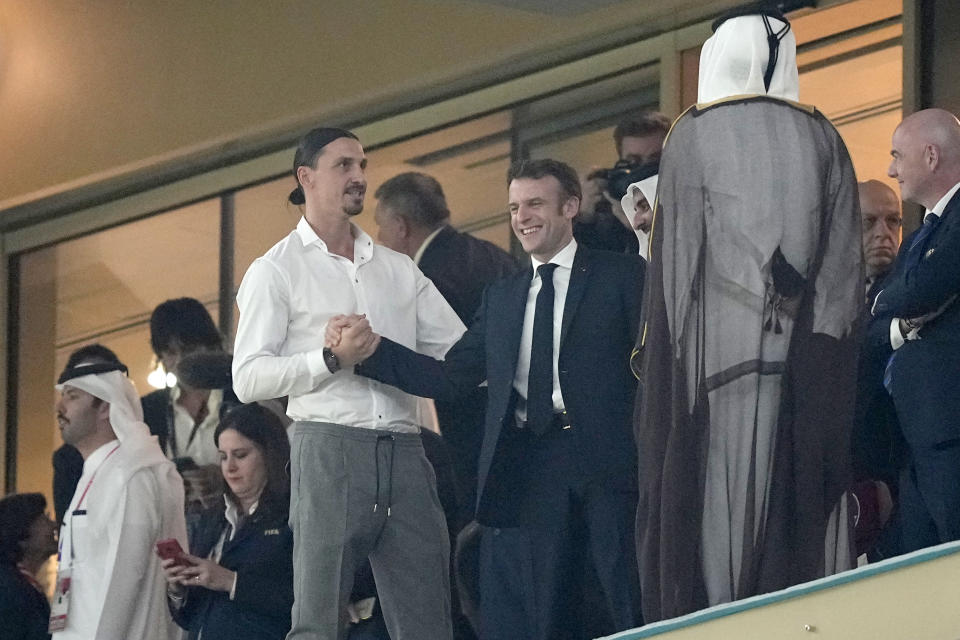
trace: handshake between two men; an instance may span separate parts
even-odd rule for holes
[[[363,314],[337,315],[328,320],[325,332],[325,346],[331,350],[337,358],[340,368],[350,368],[369,357],[375,352],[379,345],[381,336],[373,332],[369,322],[364,313]]]

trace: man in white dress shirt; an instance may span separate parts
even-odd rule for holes
[[[58,588],[51,610],[51,626],[57,640],[131,640],[168,640],[178,636],[167,607],[166,582],[153,546],[159,539],[176,538],[186,548],[182,482],[172,462],[168,461],[143,422],[140,400],[121,363],[81,363],[64,371],[56,385],[61,394],[56,411],[64,441],[77,449],[84,458],[83,473],[65,516],[60,538]]]
[[[356,570],[369,556],[391,637],[443,640],[451,637],[448,564],[449,544],[444,517],[436,493],[434,473],[422,450],[414,396],[357,375],[339,362],[356,362],[356,353],[345,346],[324,349],[324,330],[329,319],[339,313],[365,314],[367,320],[347,332],[374,330],[400,343],[440,358],[466,329],[438,291],[407,256],[378,245],[351,221],[363,208],[366,160],[361,144],[351,132],[319,127],[300,140],[293,167],[298,186],[290,195],[291,203],[304,206],[304,216],[294,231],[251,265],[237,295],[240,317],[233,364],[235,392],[245,402],[289,395],[288,415],[296,421],[292,439],[290,524],[294,534],[294,602],[290,637],[332,640],[344,637],[347,605]]]

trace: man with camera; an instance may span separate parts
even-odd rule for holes
[[[622,120],[614,129],[614,140],[619,159],[612,168],[592,170],[582,181],[583,200],[573,228],[574,237],[579,243],[591,248],[611,250],[622,253],[638,253],[638,240],[631,223],[621,208],[620,201],[626,193],[628,185],[650,174],[649,166],[658,164],[663,143],[670,126],[670,120],[660,112],[648,111]]]

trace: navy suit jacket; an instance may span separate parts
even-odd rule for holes
[[[485,288],[492,282],[520,271],[519,264],[512,256],[491,243],[445,226],[437,234],[424,251],[418,263],[420,270],[431,280],[465,325],[469,326],[481,304]],[[438,420],[445,440],[448,444],[454,457],[457,487],[461,498],[459,519],[470,520],[476,499],[477,466],[482,440],[484,413],[487,402],[486,387],[479,387],[452,402],[436,401],[436,407]]]
[[[575,256],[563,313],[558,368],[561,391],[577,442],[578,460],[568,461],[581,477],[601,479],[612,490],[636,491],[636,450],[632,433],[632,415],[636,384],[628,362],[637,332],[645,263],[639,257],[579,247]],[[483,439],[479,461],[477,520],[492,527],[517,525],[519,472],[523,463],[523,440],[512,427],[516,397],[513,385],[528,294],[533,272],[529,269],[489,285],[472,326],[440,362],[383,338],[377,351],[357,368],[357,372],[419,396],[452,399],[487,380],[489,387]]]
[[[189,637],[195,640],[202,628],[204,640],[284,639],[291,626],[291,610],[293,602],[293,535],[287,524],[288,512],[284,505],[262,504],[239,528],[232,540],[225,541],[219,563],[223,567],[238,572],[234,600],[225,592],[216,592],[200,587],[188,587],[185,600],[178,608],[171,599],[171,612],[175,621],[190,632]],[[224,513],[224,506],[205,511],[195,537],[191,542],[191,554],[207,558],[227,525]]]
[[[481,303],[484,290],[489,283],[519,271],[519,265],[511,255],[491,243],[457,231],[447,225],[440,230],[424,251],[418,264],[419,268],[433,283],[464,323],[469,325]]]
[[[960,301],[955,301],[919,330],[920,339],[907,341],[898,351],[890,367],[891,383],[890,390],[905,439],[914,451],[928,447],[943,448],[960,444],[960,336]],[[888,357],[892,350],[889,343],[889,326],[892,318],[915,318],[937,310],[953,296],[960,293],[960,191],[948,203],[937,226],[923,242],[921,258],[915,266],[905,259],[917,231],[903,242],[892,272],[878,296],[873,310],[874,318],[870,330],[870,348],[881,358]]]

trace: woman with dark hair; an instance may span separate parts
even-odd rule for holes
[[[204,512],[190,545],[191,552],[162,562],[168,583],[168,599],[174,620],[188,632],[189,640],[202,636],[203,640],[283,639],[291,626],[291,609],[293,602],[292,533],[288,527],[289,481],[287,470],[290,450],[286,433],[278,417],[257,403],[234,407],[224,415],[213,436],[221,457],[221,471],[227,488],[222,506]]]
[[[35,576],[47,559],[57,552],[56,526],[46,513],[46,499],[39,493],[10,495],[0,500],[0,637],[11,640],[47,640],[50,608],[42,588]]]

